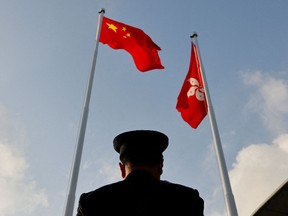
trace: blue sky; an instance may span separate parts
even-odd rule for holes
[[[239,216],[247,216],[257,209],[275,189],[287,179],[288,167],[288,52],[287,1],[282,0],[272,1],[265,0],[229,2],[225,1],[196,1],[110,0],[88,1],[66,0],[35,1],[2,0],[0,11],[0,178],[0,214],[4,216],[63,215],[85,90],[92,61],[95,44],[95,33],[100,9],[105,8],[107,17],[143,29],[162,50],[159,54],[165,69],[142,73],[137,70],[130,55],[122,50],[114,50],[106,45],[99,44],[98,54],[88,120],[76,195],[75,208],[80,194],[121,179],[118,167],[118,156],[111,146],[115,135],[127,130],[142,129],[154,129],[166,133],[170,139],[170,145],[166,151],[163,179],[184,184],[198,189],[205,202],[205,216],[226,215],[225,203],[213,145],[208,115],[196,130],[183,121],[176,109],[176,100],[189,66],[191,33],[198,32],[198,43],[220,134],[222,145]]]

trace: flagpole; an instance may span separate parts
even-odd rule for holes
[[[90,73],[88,81],[87,86],[85,97],[80,125],[78,133],[77,144],[76,152],[75,152],[73,165],[70,182],[69,191],[66,200],[66,204],[65,209],[64,216],[72,216],[73,214],[74,205],[75,199],[75,195],[77,184],[82,153],[85,134],[88,117],[89,110],[89,106],[94,76],[98,49],[100,34],[102,23],[103,16],[106,10],[102,9],[99,11],[98,24],[96,32],[96,41],[94,55]]]
[[[208,112],[213,139],[214,147],[216,154],[217,160],[223,187],[228,215],[229,216],[236,216],[238,215],[236,206],[234,198],[231,187],[228,173],[226,165],[222,147],[218,129],[214,112],[206,80],[204,69],[203,67],[199,49],[198,50],[197,33],[194,32],[191,37],[192,41],[194,40],[194,42],[197,48],[201,67],[201,73],[203,81],[208,108]]]

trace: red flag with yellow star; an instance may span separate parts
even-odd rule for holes
[[[145,72],[149,70],[158,69],[162,69],[164,68],[158,55],[158,51],[162,50],[158,45],[154,43],[150,37],[142,30],[113,20],[107,18],[107,17],[103,16],[100,38],[100,42],[109,46],[114,49],[123,49],[130,53],[138,70],[142,72]]]
[[[201,122],[207,114],[208,110],[207,109],[207,105],[204,88],[199,57],[198,52],[196,45],[192,43],[192,45],[189,69],[177,99],[176,109],[180,112],[183,119],[185,121],[193,128],[196,129]]]

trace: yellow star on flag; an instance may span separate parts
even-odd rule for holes
[[[118,29],[115,25],[107,23],[106,23],[108,27],[108,29],[111,29],[115,32],[117,32],[117,28]]]

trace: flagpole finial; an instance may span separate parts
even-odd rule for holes
[[[102,13],[104,14],[105,13],[105,9],[104,8],[101,8],[100,12],[99,10],[99,14]]]
[[[190,37],[191,38],[198,37],[197,33],[195,32],[194,31]]]

